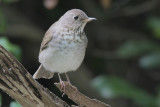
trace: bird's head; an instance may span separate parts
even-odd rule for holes
[[[68,11],[58,20],[64,25],[70,27],[75,30],[75,29],[79,29],[83,30],[86,24],[86,23],[91,21],[96,20],[96,18],[92,18],[87,16],[82,10],[78,9],[73,9]]]

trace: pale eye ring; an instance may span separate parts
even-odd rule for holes
[[[78,20],[78,16],[74,16],[74,19],[77,20]]]

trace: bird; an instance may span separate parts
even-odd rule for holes
[[[52,24],[45,34],[40,47],[39,56],[39,62],[41,63],[38,69],[33,76],[34,79],[45,78],[45,79],[49,79],[53,77],[54,73],[58,73],[60,83],[64,86],[64,80],[63,82],[59,74],[65,73],[68,82],[71,84],[71,83],[67,74],[67,72],[74,71],[76,71],[79,67],[84,59],[88,41],[84,31],[84,28],[88,22],[95,20],[96,20],[96,18],[88,17],[85,12],[79,9],[72,9],[67,11],[64,15],[59,18],[59,20]]]

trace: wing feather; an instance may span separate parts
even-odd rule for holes
[[[48,30],[45,34],[41,44],[40,51],[40,52],[47,48],[48,47],[48,43],[52,40],[54,32],[56,31],[54,30],[57,22],[55,22]]]
[[[42,41],[40,49],[40,52],[44,50],[46,47],[47,49],[48,44],[52,39],[53,38],[51,34],[48,32],[47,31]]]

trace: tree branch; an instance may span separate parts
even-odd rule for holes
[[[32,78],[32,77],[22,65],[7,51],[1,46],[0,47],[0,89],[1,89],[11,96],[11,97],[17,101],[24,107],[70,107],[67,103],[63,101],[54,94],[47,89],[45,88]]]
[[[48,90],[41,85],[35,80],[33,78],[25,68],[17,61],[13,55],[12,55],[1,46],[0,47],[0,89],[4,91],[8,94],[14,99],[20,103],[23,107],[71,107],[64,101],[63,101],[59,98],[53,93]],[[110,107],[110,106],[97,100],[88,98],[88,97],[79,92],[74,86],[67,84],[67,82],[65,82],[66,86],[65,89],[65,93],[67,96],[81,107]],[[60,84],[58,83],[56,85],[60,90]]]
[[[91,99],[78,91],[78,89],[74,86],[73,86],[67,82],[63,82],[65,83],[65,92],[64,92],[68,97],[69,98],[73,101],[79,105],[81,106],[79,107],[112,107],[110,105],[106,104],[95,99]],[[56,83],[54,84],[58,87],[57,88],[61,89],[61,84],[60,83]]]

